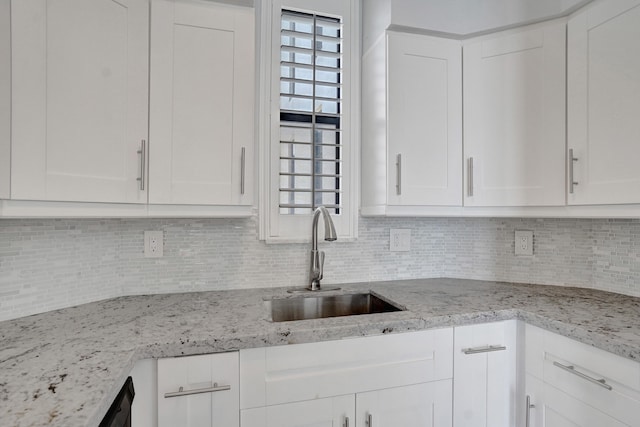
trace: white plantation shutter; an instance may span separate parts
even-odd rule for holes
[[[342,83],[341,79],[342,49],[342,19],[310,13],[304,13],[283,9],[281,17],[280,43],[280,127],[279,214],[308,214],[319,205],[324,205],[333,214],[340,214],[342,205],[343,171],[341,109]]]

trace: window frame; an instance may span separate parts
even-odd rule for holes
[[[341,18],[343,24],[342,37],[343,49],[341,80],[342,78],[341,121],[342,134],[341,149],[342,171],[341,206],[339,215],[332,215],[339,240],[353,240],[357,237],[359,187],[360,103],[360,0],[264,0],[256,4],[260,21],[257,42],[259,46],[258,75],[259,101],[257,111],[258,116],[259,202],[259,238],[269,243],[310,242],[311,214],[280,214],[280,33],[282,9]]]
[[[340,214],[342,202],[342,129],[341,125],[342,89],[342,19],[315,13],[308,13],[282,8],[281,23],[289,22],[290,28],[281,30],[281,38],[286,36],[289,40],[286,55],[282,48],[285,44],[281,41],[281,60],[287,64],[280,72],[280,194],[279,201],[280,213],[295,214],[299,211],[309,214],[321,204],[331,213]],[[327,37],[329,46],[335,44],[336,57],[323,55],[323,37]],[[337,29],[336,35],[325,35],[318,31],[317,25],[323,26],[323,22]],[[303,28],[312,23],[311,33],[301,32],[298,42],[296,34],[284,34],[298,31],[297,23],[301,23]],[[326,101],[329,108],[333,103],[336,111],[325,111],[322,107]],[[328,81],[318,76],[319,72],[335,78]],[[311,52],[302,50],[304,45],[311,42]],[[328,59],[331,65],[317,64],[324,59]],[[324,88],[328,93],[318,95],[319,88]],[[287,140],[286,134],[291,134],[291,141]],[[320,54],[313,58],[317,48]],[[324,135],[329,135],[329,140],[325,140]],[[310,57],[308,66],[305,58]],[[335,52],[331,49],[325,53]],[[297,48],[299,42],[303,45]]]

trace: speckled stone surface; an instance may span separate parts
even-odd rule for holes
[[[265,299],[293,297],[282,288],[123,297],[0,323],[0,426],[97,426],[137,359],[207,353],[248,348],[337,339],[345,337],[392,333],[518,318],[535,325],[636,361],[640,361],[640,298],[587,289],[450,279],[417,280],[352,284],[343,286],[342,292],[371,291],[404,307],[408,311],[370,315],[276,323],[269,321]]]

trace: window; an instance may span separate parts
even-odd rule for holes
[[[317,206],[324,205],[330,211],[340,239],[357,237],[357,190],[359,124],[356,120],[359,116],[359,0],[265,0],[259,3],[262,27],[260,52],[261,58],[259,127],[261,131],[259,148],[262,182],[260,202],[260,238],[272,242],[306,241],[310,238],[311,214]]]
[[[342,24],[340,19],[321,15],[282,10],[281,26],[280,99],[280,214],[310,214],[317,206],[324,205],[332,213],[339,215],[341,204],[341,86]]]

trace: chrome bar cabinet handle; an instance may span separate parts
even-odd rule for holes
[[[345,417],[344,426],[345,427],[349,427],[349,417]]]
[[[607,384],[605,379],[597,379],[589,376],[581,372],[577,371],[573,365],[564,365],[554,360],[553,365],[558,367],[581,378],[604,388],[610,391],[614,388],[608,384]]]
[[[246,156],[246,152],[245,147],[242,147],[241,152],[241,173],[240,190],[240,194],[243,195],[245,194],[245,170]]]
[[[402,159],[401,154],[397,154],[396,163],[396,193],[397,195],[401,195],[402,191],[401,182],[401,178],[402,172],[401,174],[402,166]]]
[[[569,193],[572,194],[574,193],[574,186],[578,185],[579,183],[578,182],[574,180],[574,163],[578,161],[578,158],[574,157],[574,153],[573,149],[569,149]]]
[[[532,404],[531,403],[531,398],[528,394],[526,397],[526,410],[525,427],[530,427],[530,410],[536,406]]]
[[[169,398],[192,395],[206,393],[210,393],[222,391],[226,391],[231,389],[231,386],[229,385],[218,386],[218,383],[214,383],[212,387],[203,388],[199,389],[187,390],[185,391],[181,386],[177,392],[173,392],[165,393],[164,397]]]
[[[145,169],[146,161],[146,140],[142,140],[140,148],[137,152],[140,156],[140,175],[137,179],[140,183],[140,190],[143,191],[145,190],[145,177],[146,173]]]
[[[368,427],[373,427],[372,422],[372,418],[373,420],[372,414],[368,414],[367,419],[367,423]]]
[[[463,353],[468,355],[471,354],[475,354],[506,350],[507,348],[506,346],[498,345],[494,346],[490,345],[486,346],[480,347],[461,349]]]
[[[468,177],[467,184],[468,185],[467,192],[467,196],[469,197],[473,197],[473,192],[474,194],[473,187],[474,187],[473,176],[474,172],[473,167],[473,157],[469,157],[467,163],[468,174],[467,179]]]

